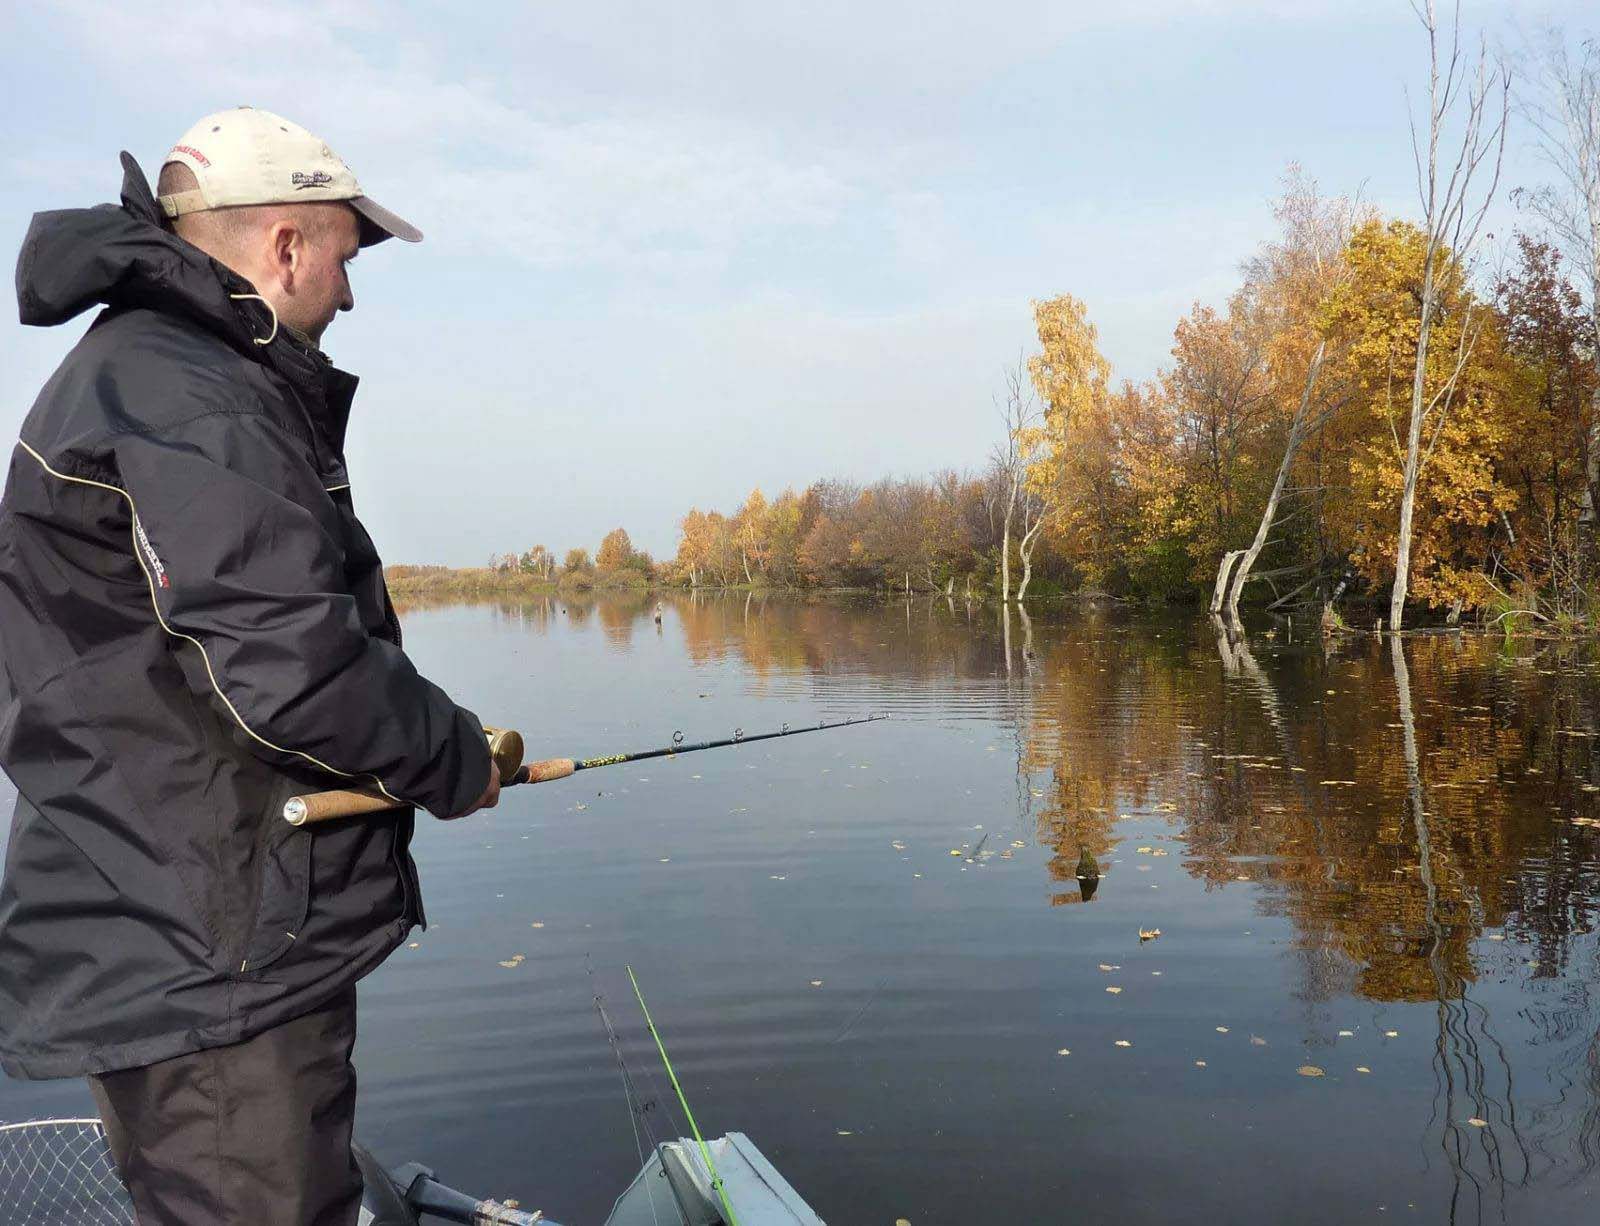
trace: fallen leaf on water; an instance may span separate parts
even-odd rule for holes
[[[1258,1036],[1250,1035],[1250,1044],[1254,1046],[1261,1046],[1263,1047],[1268,1045],[1266,1040]]]
[[[1207,1067],[1207,1062],[1204,1060],[1197,1060],[1194,1062],[1196,1067],[1203,1068]]]
[[[1121,968],[1119,965],[1100,963],[1097,968],[1103,972],[1110,972]]]
[[[1115,1041],[1115,1046],[1126,1048],[1131,1048],[1132,1045],[1130,1041],[1120,1039]]]
[[[669,863],[671,858],[667,857],[663,857],[658,861],[661,863]]]
[[[1139,930],[1139,939],[1143,942],[1159,938],[1162,934],[1160,928],[1154,928],[1147,931],[1141,927]]]
[[[1120,994],[1123,989],[1117,986],[1109,986],[1104,990],[1110,994]]]
[[[1365,1066],[1356,1066],[1355,1069],[1358,1073],[1366,1074],[1370,1074],[1371,1071],[1369,1067]]]
[[[1229,1028],[1225,1026],[1217,1026],[1215,1029],[1217,1033],[1224,1034],[1229,1033]]]
[[[958,857],[963,855],[962,850],[958,849],[952,849],[949,854],[952,856],[956,856]]]
[[[1059,1056],[1067,1056],[1071,1054],[1069,1049],[1063,1048],[1057,1050],[1056,1054]]]
[[[1154,849],[1149,846],[1141,846],[1136,848],[1136,854],[1151,854]]]
[[[769,875],[769,879],[777,881],[783,881],[787,879],[787,875]]]
[[[522,954],[515,954],[511,959],[499,961],[499,965],[508,969],[513,969],[517,967],[526,960],[526,956]]]
[[[1399,1036],[1399,1032],[1396,1030],[1386,1030],[1384,1033],[1386,1037],[1394,1038]]]
[[[530,926],[535,929],[542,929],[545,925],[543,921],[533,921]]]
[[[848,1137],[853,1135],[852,1130],[836,1130],[836,1135],[843,1137]]]
[[[410,942],[407,948],[416,949],[420,947],[420,943],[416,942]]]
[[[824,981],[819,979],[810,980],[810,986],[817,987],[822,986]]]
[[[1301,1066],[1296,1070],[1299,1075],[1306,1077],[1321,1077],[1325,1076],[1324,1070],[1319,1067],[1310,1064]]]
[[[1338,1030],[1338,1037],[1353,1037],[1353,1031],[1345,1029]]]
[[[1481,1128],[1487,1126],[1487,1121],[1477,1117],[1471,1117],[1465,1122],[1472,1126]]]

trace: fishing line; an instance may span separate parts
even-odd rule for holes
[[[668,1056],[662,1039],[654,1025],[631,965],[626,968],[645,1019],[646,1025],[655,1042],[665,1069],[687,1118],[710,1176],[712,1186],[716,1189],[726,1217],[727,1226],[738,1226],[737,1218],[727,1197],[722,1179],[717,1173],[708,1147],[702,1136]]]
[[[643,1144],[638,1132],[642,1121],[654,1147],[655,1137],[643,1115],[647,1109],[628,1068],[621,1050],[620,1039],[604,1007],[602,994],[594,990],[595,972],[590,955],[585,953],[586,968],[590,979],[593,1001],[606,1033],[620,1072],[637,1154],[642,1168],[645,1162]]]

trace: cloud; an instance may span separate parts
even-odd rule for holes
[[[507,101],[506,90],[444,62],[370,5],[168,6],[158,23],[137,6],[77,3],[62,9],[83,49],[100,65],[99,81],[142,91],[153,63],[170,66],[169,95],[192,99],[246,99],[312,126],[347,158],[373,194],[455,246],[465,244],[535,266],[717,264],[744,243],[793,227],[822,227],[834,222],[861,190],[840,167],[783,151],[770,134],[733,118],[643,113],[563,114],[559,98],[538,109]]]

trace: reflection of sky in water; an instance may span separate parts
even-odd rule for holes
[[[1392,1214],[1465,1222],[1575,1216],[1600,1147],[1600,1052],[1591,997],[1600,805],[1593,664],[1586,655],[1439,637],[1408,640],[1403,669],[1384,641],[1229,640],[1198,619],[1142,620],[1093,613],[1022,620],[958,603],[802,603],[673,599],[658,631],[648,602],[408,610],[406,635],[420,665],[491,722],[521,728],[535,756],[600,754],[840,716],[889,709],[893,723],[589,773],[506,795],[499,810],[457,826],[423,822],[416,845],[434,927],[363,985],[361,1133],[391,1160],[422,1159],[462,1185],[522,1197],[564,1220],[598,1220],[638,1163],[618,1078],[590,999],[603,991],[637,1077],[654,1071],[622,967],[634,965],[703,1127],[747,1130],[829,1221],[1345,1221]],[[80,1108],[78,1087],[0,1085],[0,1117]],[[1087,848],[1103,875],[1088,903],[1075,874]],[[644,1115],[659,1132],[670,1103]]]

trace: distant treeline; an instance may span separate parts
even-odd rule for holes
[[[1282,230],[1244,266],[1242,284],[1220,309],[1198,304],[1175,327],[1171,363],[1150,381],[1115,383],[1085,306],[1069,294],[1034,303],[1039,348],[1007,372],[995,403],[996,448],[978,471],[862,484],[829,480],[769,500],[757,489],[731,513],[691,509],[682,521],[678,553],[662,574],[675,582],[982,589],[1008,599],[1089,588],[1148,602],[1236,598],[1247,571],[1267,601],[1316,603],[1342,593],[1388,600],[1398,569],[1408,571],[1410,598],[1445,611],[1592,625],[1600,603],[1596,503],[1600,478],[1600,338],[1588,293],[1554,243],[1518,234],[1496,276],[1481,283],[1447,246],[1432,254],[1430,342],[1419,363],[1419,317],[1430,243],[1424,228],[1321,196],[1296,176],[1278,210]],[[1408,480],[1409,418],[1420,404],[1416,467]],[[1408,484],[1413,506],[1400,531]]]
[[[390,593],[398,598],[467,597],[550,593],[558,590],[617,589],[646,589],[654,582],[657,567],[647,552],[635,550],[626,531],[620,527],[605,535],[593,559],[585,548],[571,548],[559,564],[550,549],[539,544],[521,553],[492,554],[485,567],[453,568],[434,565],[394,565],[384,569]]]
[[[1433,6],[1420,7],[1431,65],[1428,103],[1412,135],[1422,199],[1417,217],[1390,217],[1348,199],[1326,197],[1293,167],[1276,210],[1277,229],[1241,267],[1238,287],[1219,305],[1197,304],[1175,324],[1170,362],[1151,379],[1116,381],[1085,303],[1066,293],[1033,302],[1037,348],[1008,367],[989,406],[996,445],[966,471],[862,483],[826,479],[770,499],[757,488],[734,510],[688,510],[674,559],[657,566],[616,529],[594,557],[573,549],[560,564],[543,546],[493,560],[489,573],[567,585],[674,583],[690,586],[859,587],[992,593],[1004,601],[1089,589],[1146,601],[1199,601],[1227,614],[1247,586],[1275,606],[1322,605],[1325,624],[1337,624],[1339,599],[1386,600],[1389,627],[1400,627],[1408,602],[1501,624],[1600,625],[1600,110],[1600,41],[1551,44],[1530,57],[1521,104],[1557,186],[1511,193],[1527,230],[1497,241],[1481,224],[1498,193],[1511,97],[1509,75],[1486,55],[1451,54],[1455,34],[1437,29]],[[1396,146],[1405,148],[1405,125],[1396,113]]]

